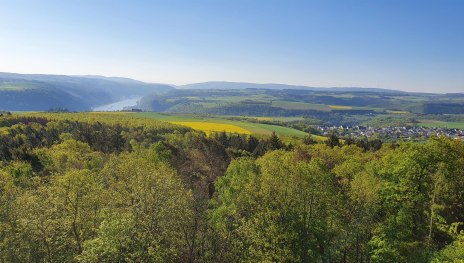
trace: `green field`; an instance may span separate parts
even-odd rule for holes
[[[329,111],[331,110],[329,106],[328,105],[320,104],[316,104],[301,102],[281,101],[272,101],[272,106],[286,109],[305,110],[314,110],[325,111]]]
[[[114,125],[116,124],[128,126],[130,125],[143,127],[150,128],[157,130],[175,130],[183,127],[173,124],[169,122],[153,119],[149,119],[142,117],[137,116],[135,113],[125,112],[90,112],[68,113],[59,113],[37,112],[15,112],[14,116],[15,115],[19,116],[34,117],[41,117],[56,121],[65,120],[77,121],[89,123],[95,123],[99,122]]]
[[[247,116],[232,116],[234,117],[251,120],[266,121],[276,121],[283,122],[300,121],[305,119],[302,117],[265,117]],[[225,116],[226,118],[230,118],[230,116]]]
[[[24,91],[28,90],[37,89],[32,85],[31,85],[20,83],[0,83],[0,91]]]
[[[303,118],[295,117],[278,117],[274,118],[260,117],[238,117],[209,115],[187,114],[164,113],[146,112],[137,113],[127,112],[98,112],[66,113],[25,112],[15,112],[15,115],[31,116],[36,117],[45,117],[56,120],[71,120],[89,122],[91,123],[100,122],[111,124],[117,124],[126,125],[130,123],[142,126],[160,128],[174,129],[176,127],[185,126],[197,130],[203,131],[208,134],[212,132],[220,132],[225,131],[231,133],[252,134],[258,137],[270,135],[273,131],[281,137],[286,139],[295,138],[302,138],[308,134],[293,128],[270,124],[254,122],[251,120],[274,121],[279,121],[281,122],[299,120]],[[313,138],[319,141],[325,141],[325,137],[313,135]]]
[[[247,130],[251,133],[257,135],[268,135],[275,131],[279,136],[290,137],[297,137],[301,138],[308,134],[298,130],[282,126],[259,123],[255,123],[246,121],[245,120],[241,121],[231,120],[221,116],[214,116],[183,114],[169,114],[165,113],[143,112],[134,114],[138,117],[153,119],[174,123],[185,122],[216,123],[234,125]]]
[[[436,127],[451,128],[464,129],[464,122],[448,122],[432,120],[421,120],[420,124],[419,125],[426,127]]]

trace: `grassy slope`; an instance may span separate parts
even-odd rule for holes
[[[194,121],[190,122],[170,122],[174,124],[186,126],[194,129],[203,131],[208,134],[212,132],[226,132],[244,134],[251,134],[251,131],[242,127],[236,125],[214,122],[203,122]]]
[[[90,123],[101,122],[112,124],[143,126],[156,129],[167,130],[165,131],[174,130],[186,126],[190,127],[194,129],[203,130],[207,132],[216,128],[219,130],[226,129],[232,129],[228,132],[239,132],[247,134],[251,133],[258,136],[265,136],[271,134],[274,130],[279,136],[287,138],[293,137],[302,138],[308,134],[298,130],[281,126],[243,121],[228,120],[220,116],[207,116],[188,114],[168,114],[149,112],[140,113],[108,112],[94,112],[72,113],[55,113],[33,112],[16,112],[15,115],[42,117],[57,120],[70,120],[88,122]],[[317,136],[312,136],[317,140],[325,140],[325,137]],[[204,125],[196,123],[205,123]],[[217,127],[213,126],[218,123]],[[178,126],[180,124],[183,126]]]
[[[421,120],[421,122],[419,125],[426,127],[434,127],[453,128],[464,129],[464,122],[449,122],[430,120]]]
[[[90,123],[94,123],[99,122],[106,123],[111,125],[118,124],[125,126],[142,126],[153,129],[167,132],[182,129],[188,130],[188,128],[163,121],[161,121],[154,119],[148,119],[138,116],[134,113],[105,112],[92,112],[70,113],[57,113],[35,112],[16,112],[15,115],[29,116],[36,117],[41,117],[46,118],[52,120],[67,120],[85,122]]]
[[[24,91],[28,90],[37,89],[37,87],[27,83],[0,83],[0,91]]]
[[[304,137],[306,133],[295,129],[274,125],[265,124],[248,122],[244,121],[235,121],[226,119],[219,116],[218,117],[212,116],[191,115],[189,114],[169,114],[146,112],[144,113],[137,113],[136,115],[140,117],[155,119],[163,121],[172,122],[205,122],[226,124],[235,125],[242,128],[247,130],[254,134],[261,135],[266,135],[271,134],[274,130],[279,136],[298,137]]]
[[[286,109],[306,110],[315,110],[326,111],[330,111],[330,109],[327,105],[321,104],[314,104],[302,102],[279,101],[278,101],[272,101],[272,106],[276,107],[280,107]]]

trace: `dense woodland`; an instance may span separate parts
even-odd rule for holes
[[[162,124],[144,125],[138,120],[94,119],[77,114],[45,115],[41,116],[0,116],[0,262],[464,262],[464,142],[442,138],[434,138],[425,143],[394,143],[341,141],[332,135],[326,143],[316,143],[309,137],[302,141],[285,141],[274,134],[268,138],[222,133],[209,135],[174,125]]]

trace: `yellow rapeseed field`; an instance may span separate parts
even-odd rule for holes
[[[256,117],[255,119],[259,121],[271,121],[274,119],[270,117]]]
[[[401,111],[387,110],[387,113],[396,114],[409,114],[409,112],[407,111]]]
[[[347,106],[333,105],[329,105],[329,108],[337,110],[351,110],[352,108],[352,106]]]
[[[181,125],[190,127],[196,130],[200,130],[205,132],[208,134],[212,132],[221,132],[223,131],[231,133],[250,134],[252,133],[248,130],[238,126],[230,124],[217,123],[209,122],[186,122],[182,121],[180,122],[170,122],[173,124]]]

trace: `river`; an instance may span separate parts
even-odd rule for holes
[[[93,111],[118,111],[122,110],[126,107],[136,107],[138,103],[138,101],[142,98],[140,97],[135,97],[137,98],[126,99],[116,102],[109,104],[103,105],[93,108]]]

